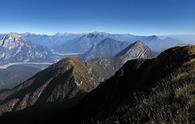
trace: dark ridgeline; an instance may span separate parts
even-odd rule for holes
[[[195,74],[194,70],[195,46],[186,46],[182,47],[177,47],[171,48],[161,53],[157,58],[149,59],[136,59],[128,61],[115,73],[115,75],[101,83],[97,88],[88,93],[86,92],[82,95],[77,95],[68,100],[63,100],[45,104],[36,104],[33,106],[20,111],[8,113],[4,114],[0,119],[1,121],[5,121],[8,123],[12,121],[28,123],[39,122],[57,122],[61,121],[65,123],[103,123],[107,124],[118,123],[146,123],[150,122],[161,123],[161,122],[168,123],[192,123],[194,119],[193,108],[194,110],[194,74]],[[52,66],[65,68],[67,64],[58,64]],[[95,62],[97,65],[97,61],[91,61],[91,63]],[[71,58],[68,62],[72,63]],[[61,63],[65,62],[63,59]],[[80,68],[82,66],[78,64]]]
[[[8,113],[1,117],[1,120],[9,122],[12,121],[25,122],[32,123],[39,119],[39,122],[57,122],[61,121],[65,123],[114,123],[120,122],[121,123],[135,123],[137,122],[142,123],[153,122],[157,123],[164,122],[168,122],[185,123],[193,121],[193,114],[192,112],[194,104],[193,99],[194,86],[193,82],[194,68],[195,46],[187,46],[183,47],[177,47],[169,49],[162,53],[157,58],[151,59],[137,59],[129,61],[113,76],[109,79],[101,83],[97,88],[86,94],[79,104],[72,108],[66,109],[63,102],[54,104],[39,106],[34,106],[34,107],[13,113]],[[181,111],[178,113],[175,111]]]
[[[149,48],[140,42],[136,42],[129,47],[125,48],[125,52],[122,54],[115,56],[115,55],[111,58],[101,58],[90,61],[81,60],[75,57],[70,57],[62,60],[57,63],[50,66],[46,69],[36,74],[36,75],[17,86],[0,94],[0,100],[2,101],[0,104],[0,112],[11,112],[25,109],[34,105],[39,105],[51,102],[66,101],[68,104],[70,100],[69,106],[74,106],[72,105],[77,104],[80,99],[88,92],[89,92],[95,88],[103,81],[111,76],[122,66],[124,62],[131,59],[142,58],[151,58],[153,54],[151,50],[145,48]],[[123,57],[123,55],[129,54],[130,50],[132,55]],[[78,96],[82,96],[81,98]],[[65,106],[68,107],[68,105]]]

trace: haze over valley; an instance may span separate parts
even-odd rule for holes
[[[45,124],[49,123],[84,124],[190,124],[195,122],[195,52],[195,0],[189,0],[81,0],[2,0],[0,3],[0,13],[1,17],[0,22],[0,124]]]

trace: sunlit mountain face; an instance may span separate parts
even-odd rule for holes
[[[152,123],[157,124],[165,123],[170,124],[190,124],[195,122],[194,105],[195,107],[195,99],[194,95],[195,91],[195,73],[194,69],[195,61],[195,0],[99,0],[22,0],[18,1],[14,0],[2,0],[0,3],[0,110],[0,123],[5,124],[13,123],[24,124],[66,123],[69,124],[148,124]]]

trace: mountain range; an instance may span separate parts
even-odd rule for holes
[[[57,34],[50,36],[51,35],[42,34],[44,35],[39,34],[27,33],[22,33],[24,34],[20,34],[23,38],[30,41],[35,44],[39,45],[44,46],[50,49],[57,49],[57,45],[58,47],[65,43],[74,39],[79,39],[77,38],[81,37],[82,34],[78,34],[66,33],[55,33]]]
[[[103,40],[108,38],[119,41],[126,41],[130,43],[134,43],[133,42],[138,40],[142,41],[147,45],[154,51],[161,52],[166,49],[174,46],[183,44],[188,41],[188,36],[186,39],[186,37],[181,40],[180,38],[172,36],[163,36],[165,37],[155,35],[147,36],[143,36],[127,34],[113,34],[102,32],[92,32],[90,33],[82,33],[78,34],[68,33],[58,33],[54,35],[42,35],[38,34],[26,33],[21,34],[22,37],[27,40],[31,41],[32,43],[40,45],[48,48],[51,49],[56,52],[61,53],[83,53],[87,51],[92,47],[96,45]]]
[[[174,39],[170,37],[159,37],[154,35],[152,36],[139,36],[127,34],[113,34],[101,32],[94,32],[92,33],[75,34],[67,33],[58,33],[54,35],[43,35],[27,33],[20,34],[16,33],[12,33],[1,35],[1,39],[0,41],[1,45],[0,49],[2,53],[0,56],[1,65],[10,63],[11,62],[50,62],[54,62],[59,60],[66,56],[63,55],[72,54],[82,54],[82,57],[88,59],[92,59],[100,57],[107,57],[112,56],[130,44],[134,42],[139,40],[143,42],[152,49],[152,51],[160,52],[163,50],[176,45],[184,45],[181,41]],[[113,48],[117,48],[114,50],[113,52]]]
[[[6,91],[0,94],[0,100],[3,102],[0,102],[0,112],[8,112],[21,110],[34,105],[42,104],[50,102],[55,102],[64,100],[68,101],[79,96],[91,91],[99,85],[99,83],[107,79],[114,74],[116,70],[117,70],[123,65],[125,61],[138,58],[152,58],[153,56],[152,51],[148,49],[149,48],[140,42],[136,42],[128,47],[124,51],[113,58],[103,59],[99,58],[91,61],[81,60],[79,58],[71,57],[66,58],[53,65],[50,66],[46,69],[38,73],[32,77],[12,89]],[[128,56],[126,56],[130,52],[132,53]]]
[[[90,33],[84,34],[81,36],[77,38],[64,43],[65,44],[63,44],[59,46],[57,46],[58,51],[61,52],[70,53],[68,52],[73,53],[83,53],[87,51],[93,46],[97,45],[100,42],[108,37],[110,35],[107,33],[100,32],[96,32],[94,33]]]
[[[0,61],[1,65],[8,64],[6,63],[24,62],[48,62],[53,61],[52,58],[52,54],[48,49],[38,45],[32,44],[31,42],[24,39],[18,34],[14,33],[10,33],[6,35],[0,40]]]
[[[42,66],[42,64],[51,64],[56,62],[61,59],[65,58],[66,56],[61,55],[57,55],[50,49],[46,47],[41,46],[26,40],[23,37],[24,34],[22,35],[15,33],[9,33],[2,38],[1,42],[1,46],[2,58],[0,59],[1,63],[3,69],[0,69],[2,73],[2,75],[8,75],[0,78],[0,85],[3,85],[0,89],[7,88],[11,88],[24,81],[28,78],[32,77],[38,71],[33,71],[34,69],[37,70],[37,66]],[[85,60],[90,60],[95,59],[96,63],[96,64],[100,64],[110,71],[111,72],[112,71],[110,75],[122,66],[121,62],[118,60],[120,60],[116,55],[117,53],[121,51],[125,48],[130,44],[129,42],[121,41],[114,40],[109,38],[106,39],[103,38],[104,33],[101,34],[102,38],[99,38],[99,34],[98,33],[95,35],[86,35],[82,37],[82,42],[84,41],[83,37],[89,37],[94,39],[94,43],[98,38],[99,42],[96,46],[95,43],[92,48],[88,51],[81,55],[79,57]],[[27,64],[31,64],[32,69],[30,70],[25,70],[27,67],[22,66],[23,63],[23,65]],[[16,70],[15,73],[9,73],[13,68],[17,69]],[[58,36],[64,36],[64,34],[58,34]],[[20,66],[16,66],[16,68],[13,65],[17,65],[18,64],[22,65]],[[24,69],[22,73],[16,73],[17,72],[21,72],[22,69]],[[135,56],[131,58],[127,58],[127,60],[129,59],[133,59]],[[105,67],[103,64],[107,65],[109,67]],[[133,52],[132,51],[132,55],[137,53]],[[10,69],[8,65],[12,65]],[[9,76],[11,76],[14,78],[9,78]],[[101,39],[105,40],[100,41]]]
[[[61,53],[59,54],[75,53],[90,54],[90,52],[94,52],[96,48],[97,49],[101,49],[100,46],[104,46],[104,48],[107,46],[104,43],[105,40],[116,41],[115,43],[120,43],[124,42],[121,49],[117,50],[116,50],[115,54],[116,53],[123,49],[125,46],[125,42],[127,46],[132,43],[139,40],[143,42],[153,50],[153,51],[160,52],[163,50],[176,45],[183,45],[183,42],[176,39],[174,39],[170,37],[159,37],[155,35],[149,36],[139,36],[128,34],[113,34],[101,32],[94,32],[92,33],[75,34],[67,33],[58,33],[54,35],[42,35],[38,34],[26,33],[21,34],[15,33],[4,34],[0,35],[2,39],[1,40],[1,44],[2,48],[0,48],[4,51],[8,51],[7,49],[13,47],[12,49],[12,54],[15,56],[13,52],[17,53],[19,49],[30,52],[30,48],[31,50],[31,54],[33,53],[32,49],[38,53],[36,54],[43,54],[37,56],[42,56],[42,59],[46,59],[46,61],[48,61],[47,59],[51,59],[52,54],[50,53]],[[103,53],[108,54],[108,53],[107,49],[103,49],[100,51]],[[18,59],[19,59],[27,61],[29,60],[25,58],[23,58],[19,55]],[[10,58],[8,57],[12,55],[6,55],[2,54],[4,60],[4,58]],[[15,41],[21,41],[19,42],[13,42],[14,40],[15,38]],[[110,43],[107,43],[108,47],[112,47],[108,45]],[[6,40],[5,44],[2,43]],[[62,58],[58,57],[58,60]],[[102,55],[103,57],[107,55]],[[11,54],[11,53],[7,53],[7,54]],[[8,59],[7,64],[9,61]],[[99,51],[101,50],[96,50]],[[28,58],[31,59],[33,58]],[[41,61],[43,60],[38,60]]]
[[[100,58],[109,58],[114,56],[121,51],[127,47],[130,43],[128,42],[123,41],[119,41],[108,38],[101,41],[101,42],[96,45],[92,46],[89,50],[82,55],[81,54],[81,58],[83,58],[87,60],[95,59]]]
[[[61,120],[67,123],[103,123],[107,124],[120,123],[166,123],[170,122],[175,123],[186,123],[193,122],[194,115],[192,111],[194,106],[194,70],[194,62],[195,46],[192,45],[186,46],[180,41],[170,37],[146,36],[138,36],[127,34],[112,34],[101,32],[95,32],[91,33],[78,34],[60,33],[53,35],[40,35],[28,33],[23,34],[11,33],[0,36],[0,60],[1,64],[0,75],[0,122],[21,121],[25,123],[34,123],[36,120],[42,123],[45,121],[55,122]],[[66,56],[66,54],[79,54],[75,56]],[[49,67],[41,65],[51,63]],[[159,53],[166,48],[165,52]],[[178,47],[168,48],[172,46]]]
[[[94,123],[106,124],[121,123],[182,123],[192,123],[194,119],[193,109],[194,109],[194,72],[194,62],[195,46],[185,46],[181,47],[177,47],[171,48],[161,53],[157,58],[147,59],[136,59],[128,61],[111,77],[103,82],[92,91],[85,94],[77,104],[71,107],[66,108],[65,101],[60,102],[56,102],[52,104],[46,104],[34,106],[24,110],[5,114],[0,119],[1,121],[12,122],[12,121],[22,123],[34,123],[34,121],[42,123],[45,122],[60,122],[58,121],[69,123],[83,123],[87,124]]]

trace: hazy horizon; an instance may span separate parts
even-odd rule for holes
[[[98,31],[84,32],[67,32],[69,31],[65,32],[60,32],[50,33],[34,32],[27,32],[29,31],[25,32],[20,32],[10,31],[8,32],[0,32],[0,34],[7,34],[12,33],[25,34],[29,34],[42,35],[46,35],[50,36],[60,34],[82,34],[97,33],[101,33],[116,34],[127,35],[142,36],[152,36],[154,35],[162,37],[167,36],[195,36],[195,32],[194,34],[141,34],[125,33],[119,33],[121,32],[117,33],[107,32],[102,31]]]
[[[0,26],[0,33],[15,32],[21,33],[24,32],[30,32],[38,34],[54,34],[57,32],[71,32],[75,33],[88,32],[95,32],[93,31],[125,34],[146,35],[172,35],[195,34],[195,15],[194,17],[195,9],[195,1],[191,0],[135,0],[91,0],[57,0],[59,1],[53,0],[2,0],[0,6],[0,13],[1,17]]]

